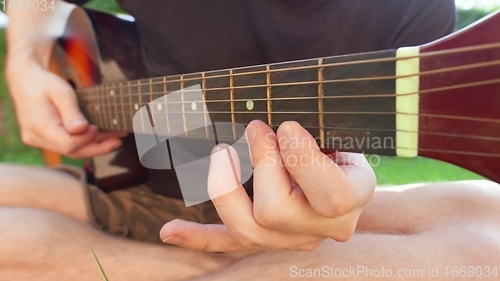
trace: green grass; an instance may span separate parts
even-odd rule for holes
[[[99,260],[94,250],[91,245],[91,251],[94,257],[94,258],[96,261],[101,272],[101,273],[103,276],[105,280],[105,281],[109,281],[109,280]]]
[[[460,180],[471,179],[479,179],[480,177],[470,172],[452,165],[433,160],[421,158],[411,159],[400,159],[388,157],[380,157],[380,164],[374,167],[377,175],[379,184],[383,185],[394,184],[401,184],[417,182],[430,182]],[[40,151],[37,149],[28,147],[22,144],[20,140],[12,106],[6,88],[5,82],[3,78],[4,59],[3,55],[0,55],[0,68],[2,72],[0,79],[0,99],[5,107],[0,110],[4,110],[7,117],[7,134],[4,136],[0,135],[0,162],[16,163],[34,165],[43,165],[43,160]],[[488,12],[480,10],[461,10],[459,13],[459,27],[465,26],[483,16]],[[119,9],[114,1],[92,1],[93,7],[118,11]],[[0,54],[5,54],[4,32],[0,30]],[[77,164],[82,162],[66,159],[64,163]],[[373,156],[371,160],[378,162]]]

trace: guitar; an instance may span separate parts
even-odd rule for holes
[[[133,116],[143,106],[168,94],[193,85],[201,85],[204,101],[211,121],[246,124],[255,119],[260,119],[275,129],[285,120],[296,120],[310,132],[323,150],[337,150],[404,157],[422,156],[445,161],[468,169],[500,183],[500,13],[493,14],[469,27],[434,42],[420,46],[366,53],[162,77],[148,78],[137,43],[139,39],[133,23],[101,12],[76,8],[69,16],[65,30],[54,49],[51,70],[74,85],[81,109],[90,121],[103,130],[124,130],[133,133]],[[134,137],[130,135],[118,151],[87,161],[86,168],[94,181],[106,191],[142,182],[155,173],[142,166],[136,148]],[[151,107],[151,114],[160,118],[155,123],[169,126],[169,107],[167,101],[162,109]],[[236,140],[242,133],[230,129],[228,134],[216,136],[220,141]],[[372,140],[392,141],[383,145],[366,142],[354,144],[350,141],[368,137]],[[206,134],[185,132],[187,138],[211,138],[207,130]],[[183,115],[197,109],[189,101],[181,107]],[[58,160],[49,152],[45,152],[48,160]],[[109,38],[120,38],[118,44]]]

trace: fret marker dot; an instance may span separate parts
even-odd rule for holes
[[[191,108],[193,111],[197,110],[197,106],[196,102],[192,102],[191,104]]]
[[[159,103],[157,105],[158,110],[161,111],[162,109],[162,105],[163,104]]]
[[[113,124],[116,125],[117,125],[117,120],[115,119],[113,119]]]
[[[254,109],[254,102],[252,100],[248,100],[246,103],[246,108],[251,111],[252,110]]]
[[[134,107],[135,110],[138,110],[139,109],[139,105],[137,104],[135,104]]]

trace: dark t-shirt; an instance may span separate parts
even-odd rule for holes
[[[455,11],[454,0],[193,0],[118,0],[121,7],[135,17],[140,36],[145,62],[151,76],[159,76],[177,74],[311,58],[389,49],[405,46],[419,45],[441,37],[452,31],[455,24]],[[150,170],[148,185],[157,192],[166,195],[164,186],[174,189],[180,189],[172,171],[160,171]],[[82,3],[86,0],[73,0],[72,2]]]
[[[302,59],[388,49],[404,46],[420,45],[438,38],[452,31],[455,24],[455,11],[454,0],[198,0],[117,0],[121,7],[135,17],[140,34],[145,61],[151,76],[156,76],[203,71]],[[80,4],[86,0],[72,0]]]

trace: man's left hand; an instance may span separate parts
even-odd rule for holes
[[[218,146],[212,153],[208,181],[208,192],[224,225],[208,225],[180,220],[171,221],[162,228],[160,236],[165,243],[195,250],[214,252],[224,252],[270,250],[312,250],[326,238],[331,238],[337,241],[347,241],[355,231],[358,219],[365,205],[371,200],[376,184],[375,174],[364,156],[360,154],[338,152],[330,154],[323,154],[311,135],[296,122],[286,122],[281,125],[276,134],[263,122],[253,121],[247,128],[246,134],[249,142],[251,158],[254,169],[254,195],[253,202],[239,182],[240,166],[238,156],[235,150],[229,146]]]

